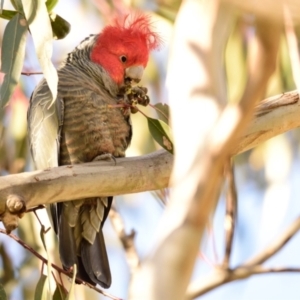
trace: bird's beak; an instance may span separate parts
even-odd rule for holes
[[[143,73],[144,69],[144,67],[142,66],[132,66],[125,69],[125,81],[129,80],[130,82],[134,81],[132,82],[139,83],[142,78]]]

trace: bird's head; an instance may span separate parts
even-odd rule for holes
[[[108,72],[111,77],[118,85],[122,85],[127,81],[139,82],[143,74],[143,71],[147,64],[150,51],[158,48],[161,44],[161,40],[158,34],[152,30],[150,19],[149,15],[137,14],[139,15],[126,16],[122,22],[118,22],[114,25],[105,27],[99,35],[93,48],[90,57],[93,62],[99,64]]]

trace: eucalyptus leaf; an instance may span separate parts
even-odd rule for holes
[[[11,20],[17,13],[17,11],[7,10],[2,9],[1,13],[0,14],[0,18],[6,19],[7,20]]]
[[[0,244],[0,253],[2,261],[2,267],[5,271],[1,277],[1,283],[5,285],[6,284],[10,282],[15,278],[15,274],[14,265],[11,257],[9,254],[9,247],[5,247],[4,244]],[[0,298],[1,300],[1,296]]]
[[[67,292],[65,290],[63,286],[58,283],[57,282],[57,286],[53,295],[53,300],[65,300],[67,296]]]
[[[50,257],[47,247],[45,239],[45,235],[46,233],[44,225],[42,225],[40,231],[40,236],[45,250],[47,254],[47,274],[50,279],[51,273],[51,264]],[[49,291],[51,291],[51,283],[49,279],[48,281],[49,287]]]
[[[156,10],[156,14],[169,21],[172,23],[176,22],[175,21],[178,9],[175,9],[172,5],[172,9],[171,9],[167,7],[162,5],[158,5],[157,9]]]
[[[55,13],[53,12],[52,11],[49,15],[51,23],[52,30],[54,39],[62,39],[70,32],[71,26],[67,21]]]
[[[53,97],[50,105],[52,105],[55,100],[57,96],[57,91],[58,77],[57,72],[54,66],[51,61],[52,51],[52,40],[53,38],[51,25],[46,6],[44,1],[34,0],[22,0],[25,16],[28,22],[30,30],[34,43],[37,56],[42,69],[46,80]]]
[[[40,278],[37,284],[35,291],[34,300],[47,300],[48,295],[47,286],[48,277],[46,275],[42,274],[41,274]]]
[[[57,5],[58,1],[59,0],[47,0],[46,3],[46,5],[48,12],[51,12],[56,5]]]
[[[13,6],[18,12],[22,12],[23,10],[22,4],[21,0],[12,0],[10,1]]]
[[[7,299],[7,295],[2,284],[0,284],[0,300],[6,300]]]
[[[163,103],[158,103],[154,105],[154,107],[158,115],[159,119],[163,121],[168,124],[169,124],[169,106],[167,104]]]
[[[151,134],[155,141],[165,149],[172,154],[173,154],[173,144],[172,140],[170,127],[164,122],[160,120],[147,117],[148,124],[149,130]]]
[[[68,294],[66,298],[66,300],[75,300],[75,296],[74,291],[75,282],[77,271],[77,266],[78,265],[74,264],[73,269],[73,276],[71,286]]]
[[[0,93],[0,108],[3,108],[8,102],[15,88],[19,81],[23,65],[25,55],[26,37],[27,28],[25,19],[21,14],[17,13],[8,23],[5,29],[3,37],[2,46],[1,59],[2,63],[1,68],[1,72],[5,74]]]

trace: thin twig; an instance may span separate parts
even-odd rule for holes
[[[274,273],[293,272],[300,272],[300,267],[275,267],[265,268],[261,266],[252,266],[254,267],[246,268],[237,268],[232,271],[235,272],[241,272],[246,269],[249,274],[249,276],[248,277],[252,275],[257,275],[270,273]]]
[[[44,272],[44,268],[45,264],[46,263],[42,262],[40,273],[41,274],[45,273]]]
[[[0,233],[4,234],[8,236],[14,240],[24,248],[28,250],[34,255],[41,260],[43,265],[48,263],[47,259],[41,255],[30,246],[16,236],[12,234],[8,234],[4,229],[0,229]],[[92,285],[78,278],[76,278],[76,282],[83,285],[87,286],[92,289],[114,300],[123,300],[121,299],[103,291],[104,290],[99,289]],[[51,267],[57,271],[58,271],[60,275],[62,273],[71,278],[73,277],[73,273],[69,271],[63,269],[56,265],[52,263],[51,262]]]
[[[237,280],[245,279],[253,275],[264,274],[268,273],[289,272],[300,272],[300,268],[284,267],[276,267],[266,268],[261,265],[264,262],[279,251],[297,232],[300,228],[300,216],[293,222],[292,222],[285,232],[280,236],[270,245],[265,249],[251,259],[245,263],[233,269],[216,268],[213,273],[204,278],[199,279],[192,282],[188,289],[187,294],[187,298],[190,299],[200,296],[210,291],[215,288],[232,281]]]
[[[200,252],[199,255],[200,259],[201,259],[208,265],[213,268],[215,267],[214,263],[211,261],[209,259],[203,252]]]
[[[33,212],[38,210],[41,209],[45,209],[46,208],[45,205],[38,205],[38,206],[30,208],[25,211],[25,213]]]
[[[228,188],[226,198],[226,205],[225,228],[225,239],[226,243],[225,250],[225,254],[223,262],[223,268],[229,268],[230,256],[231,256],[233,239],[234,235],[237,210],[237,195],[234,176],[234,166],[231,160],[226,171],[226,175],[228,183]]]
[[[163,205],[164,208],[167,205],[168,201],[167,189],[158,189],[160,190],[156,190],[152,192],[153,196]]]
[[[294,221],[289,225],[289,226],[276,240],[263,250],[252,258],[243,264],[242,263],[241,267],[245,267],[258,265],[261,264],[275,254],[284,247],[287,243],[300,229],[300,217],[299,217]]]
[[[126,234],[125,229],[124,223],[120,215],[116,209],[116,208],[113,204],[111,208],[109,214],[111,222],[124,248],[127,260],[130,270],[131,274],[133,274],[138,266],[139,264],[139,259],[134,243],[135,232],[133,229],[130,234]]]
[[[37,75],[41,75],[44,73],[42,72],[21,72],[21,74],[26,76]]]
[[[58,284],[61,285],[62,289],[63,288],[65,294],[66,294],[67,296],[68,292],[63,283],[62,279],[60,275],[60,272],[59,274],[59,278],[60,282],[58,281],[53,271],[51,271],[52,277],[53,275],[54,280],[56,283],[57,286]]]
[[[134,106],[127,104],[123,103],[121,104],[110,104],[106,106],[109,108],[130,108]]]
[[[193,282],[189,287],[186,295],[186,299],[193,299],[202,295],[212,290],[225,284],[233,281],[240,280],[248,278],[253,275],[258,275],[270,273],[296,272],[300,272],[300,268],[285,267],[281,267],[265,268],[261,266],[254,266],[246,268],[240,267],[231,270],[223,269],[217,269],[209,275],[207,277],[199,279]]]
[[[48,227],[46,230],[45,227],[46,226],[44,226],[36,212],[36,210],[33,210],[34,214],[38,221],[40,225],[43,230],[43,233],[46,234],[51,228],[52,227]]]
[[[219,260],[218,254],[217,251],[216,242],[213,226],[213,221],[211,220],[209,220],[207,227],[208,232],[211,237],[212,249],[213,249],[214,261],[215,264],[218,264]]]
[[[148,119],[149,117],[142,111],[136,106],[135,107],[137,110],[138,111],[145,117]]]

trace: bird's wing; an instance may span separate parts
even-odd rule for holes
[[[35,165],[37,169],[45,169],[51,167],[58,166],[58,161],[60,132],[63,120],[63,102],[60,98],[50,106],[52,100],[52,96],[46,81],[42,80],[33,93],[30,100],[30,104],[28,112],[28,124],[30,149]]]
[[[43,169],[58,166],[59,162],[58,160],[60,145],[60,135],[63,122],[63,100],[59,96],[51,106],[52,96],[46,81],[44,78],[35,89],[31,97],[27,116],[28,122],[28,131],[30,150],[36,169]],[[56,204],[51,204],[50,207],[54,229],[57,233],[57,208]]]

